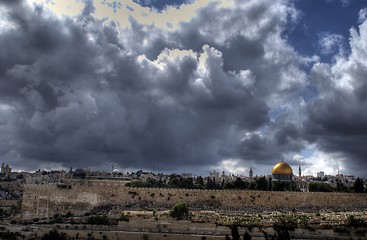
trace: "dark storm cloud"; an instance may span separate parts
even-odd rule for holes
[[[301,150],[299,134],[292,121],[269,121],[269,110],[277,104],[288,100],[294,89],[300,88],[305,74],[298,69],[297,55],[281,38],[281,29],[291,9],[283,1],[269,6],[269,1],[251,1],[245,6],[238,5],[233,9],[222,9],[213,4],[205,8],[191,21],[180,25],[176,31],[165,31],[152,25],[144,26],[131,19],[132,28],[128,29],[119,29],[117,24],[91,17],[94,8],[88,0],[83,14],[76,18],[66,17],[58,18],[39,6],[35,8],[25,5],[20,8],[8,7],[8,16],[4,19],[16,27],[0,33],[0,43],[3,50],[0,55],[0,80],[1,142],[5,143],[0,150],[2,157],[14,161],[15,166],[26,168],[59,164],[64,167],[97,166],[107,162],[114,162],[124,167],[139,168],[149,168],[153,165],[158,169],[171,170],[181,166],[192,167],[218,164],[223,159],[235,157],[245,160],[268,162],[280,157],[282,152]],[[264,135],[254,134],[266,126],[271,133]]]
[[[151,0],[132,0],[135,2],[141,4],[139,5],[150,7],[156,9],[156,10],[161,11],[166,8],[172,6],[179,6],[183,4],[187,4],[188,3],[193,2],[193,0],[188,0],[190,1],[184,0],[173,0],[169,1]]]
[[[300,152],[304,147],[304,143],[302,133],[302,129],[297,126],[286,118],[290,118],[287,113],[282,115],[284,116],[279,116],[271,123],[267,125],[267,130],[260,132],[252,134],[248,134],[242,141],[239,150],[242,155],[249,159],[255,159],[259,163],[267,163],[272,164],[269,160],[278,161],[284,157],[286,153],[295,152]]]
[[[1,0],[0,4],[5,5],[11,5],[9,6],[13,5],[17,5],[23,1],[21,0]]]
[[[95,12],[95,8],[93,2],[93,0],[84,0],[85,5],[82,11],[82,15],[84,16],[88,16]]]
[[[307,107],[307,119],[304,123],[304,127],[307,139],[311,142],[316,143],[321,150],[331,153],[338,153],[344,157],[344,165],[351,170],[363,175],[367,174],[364,169],[367,165],[366,157],[367,131],[367,100],[366,95],[367,85],[366,81],[367,77],[366,47],[367,31],[367,23],[366,21],[359,26],[359,33],[352,28],[350,42],[352,52],[348,58],[338,58],[334,65],[318,64],[314,66],[311,73],[311,77],[319,92],[320,97]]]

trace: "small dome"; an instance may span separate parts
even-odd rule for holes
[[[273,167],[272,171],[272,175],[293,175],[293,173],[292,169],[289,164],[288,164],[284,162],[280,162],[278,163]]]

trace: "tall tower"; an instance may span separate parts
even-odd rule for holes
[[[301,167],[299,165],[298,176],[300,179],[301,177]]]
[[[252,181],[253,179],[253,172],[252,168],[250,168],[249,173],[249,180]]]

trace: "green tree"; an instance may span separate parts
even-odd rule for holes
[[[256,185],[257,185],[255,181],[253,181],[249,183],[249,189],[256,189]]]
[[[282,216],[273,224],[273,228],[277,234],[277,239],[282,240],[291,240],[291,238],[289,232],[290,231],[294,231],[297,227],[297,223],[292,217]]]
[[[349,216],[347,221],[346,226],[350,228],[362,228],[367,227],[367,223],[361,218],[356,218],[356,217],[352,215],[353,216]]]
[[[248,232],[247,231],[244,233],[243,240],[251,240],[252,238]]]
[[[285,181],[278,181],[280,180],[272,182],[272,190],[275,191],[286,191],[286,188]]]
[[[207,180],[205,186],[206,189],[214,189],[216,188],[216,184],[215,181],[214,181],[209,177],[207,177]]]
[[[179,177],[175,174],[171,174],[169,178],[169,182],[168,183],[169,187],[176,188],[178,188],[179,182]]]
[[[193,189],[194,187],[193,178],[184,178],[180,177],[179,186],[181,188],[189,189]]]
[[[333,188],[327,183],[323,183],[313,182],[308,184],[308,190],[311,192],[332,192],[333,190]]]
[[[342,182],[338,181],[336,181],[336,191],[338,192],[342,192],[344,188],[344,184]]]
[[[110,222],[106,215],[98,216],[98,215],[96,216],[92,216],[87,219],[87,223],[89,224],[98,225],[109,225],[110,223]]]
[[[255,189],[258,190],[267,191],[268,189],[268,182],[264,176],[263,177],[259,177],[255,179]]]
[[[299,187],[296,185],[294,181],[281,181],[277,180],[279,181],[274,181],[272,184],[272,190],[275,191],[300,191]]]
[[[40,239],[43,240],[66,240],[66,238],[64,234],[60,233],[56,230],[54,230],[56,229],[52,230],[48,233],[44,234],[42,238]]]
[[[199,175],[196,179],[195,184],[195,188],[199,188],[200,189],[204,187],[204,179],[200,176]]]
[[[348,190],[341,181],[337,181],[336,184],[336,191],[339,192],[346,192]]]
[[[130,182],[129,186],[132,187],[152,187],[152,184],[150,180],[149,182],[149,178],[146,182],[139,180],[137,180]]]
[[[24,235],[22,235],[18,232],[14,233],[15,232],[2,232],[1,230],[0,235],[0,239],[13,240],[17,240],[21,238],[24,239]]]
[[[354,182],[353,185],[354,192],[359,193],[365,192],[364,191],[364,187],[363,180],[358,177]]]
[[[287,190],[290,191],[301,191],[299,187],[300,186],[296,186],[298,185],[293,181],[291,181],[288,186]]]
[[[235,187],[233,183],[231,182],[226,182],[223,187],[223,189],[234,189]]]
[[[120,221],[124,221],[129,222],[129,217],[123,213],[122,213],[118,219]]]
[[[242,178],[238,177],[237,177],[233,183],[234,187],[234,188],[239,189],[245,189],[249,188],[249,187],[248,183],[243,181]]]
[[[240,235],[239,233],[237,224],[232,224],[230,227],[233,240],[240,240]]]
[[[176,218],[178,220],[184,219],[188,217],[189,215],[189,209],[185,203],[176,203],[173,207],[171,211],[170,212],[170,216]]]
[[[158,187],[158,181],[152,178],[148,178],[146,182],[146,184],[147,186],[145,187]]]

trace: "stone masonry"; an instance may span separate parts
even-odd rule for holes
[[[52,185],[41,185],[25,184],[24,189],[21,211],[23,219],[44,218],[48,218],[53,216],[57,213],[62,214],[69,212],[77,215],[86,213],[95,207],[112,204],[121,206],[128,209],[166,209],[178,202],[184,202],[194,209],[217,210],[254,211],[277,210],[303,210],[336,209],[363,209],[367,208],[367,194],[343,193],[314,193],[292,192],[271,192],[240,190],[215,190],[148,188],[135,188],[125,187],[126,182],[105,180],[73,180],[62,186]]]

